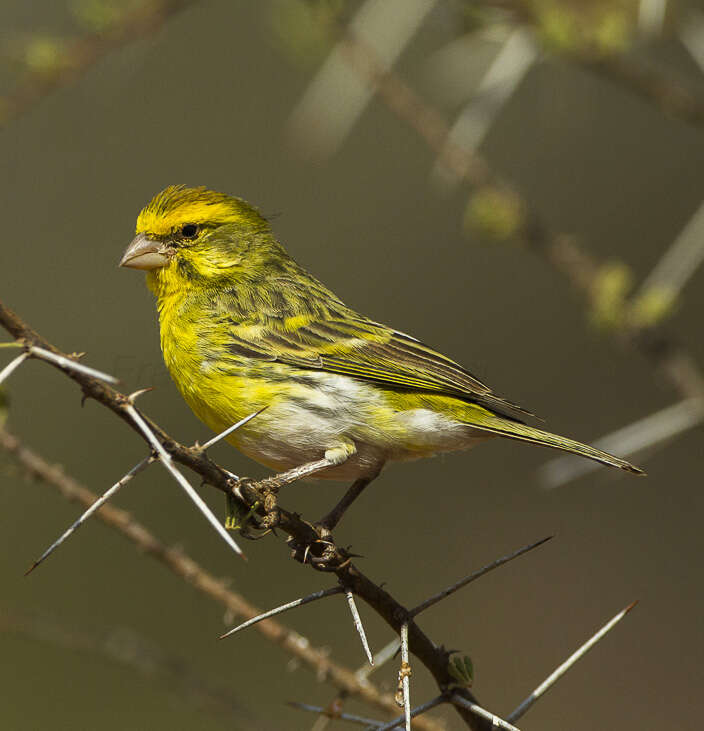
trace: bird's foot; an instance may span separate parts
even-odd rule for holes
[[[272,506],[269,494],[260,497],[253,493],[253,481],[248,478],[239,478],[233,474],[236,483],[231,492],[226,494],[226,513],[225,526],[226,530],[238,531],[245,538],[256,540],[261,538],[273,529],[258,517],[261,507],[270,510],[275,506],[275,498]]]
[[[320,528],[330,532],[338,525],[346,511],[350,506],[359,496],[373,478],[366,478],[358,478],[347,491],[339,502],[324,516],[319,520],[317,524]]]

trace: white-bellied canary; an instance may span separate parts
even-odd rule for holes
[[[147,283],[157,300],[163,356],[172,377],[195,414],[217,433],[264,406],[267,410],[228,437],[232,444],[259,463],[278,471],[326,457],[330,465],[316,477],[355,480],[352,490],[355,495],[376,476],[388,461],[412,459],[469,447],[489,437],[501,436],[567,451],[637,474],[642,471],[624,460],[584,444],[522,423],[531,414],[502,398],[456,362],[406,334],[358,314],[297,263],[276,240],[266,219],[253,206],[238,198],[201,188],[170,186],[156,196],[138,215],[136,236],[125,253],[120,265],[147,271]]]

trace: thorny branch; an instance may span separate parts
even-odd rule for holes
[[[234,480],[228,472],[214,462],[199,447],[189,447],[177,442],[146,416],[140,415],[173,460],[193,470],[207,483],[238,500],[242,500],[253,515],[258,527],[265,529],[276,528],[286,536],[294,560],[307,563],[317,570],[334,574],[343,587],[364,600],[398,634],[407,623],[410,650],[433,676],[441,692],[456,684],[449,670],[449,653],[444,647],[436,645],[408,616],[408,610],[380,586],[375,583],[357,568],[347,550],[336,545],[329,530],[306,521],[297,514],[287,511],[278,504],[276,478],[269,478],[257,483],[247,479]],[[84,398],[94,399],[112,411],[149,444],[147,437],[130,416],[133,407],[127,396],[86,373],[67,368],[58,361],[50,361],[51,365],[62,371],[82,388]],[[0,301],[0,324],[22,344],[31,359],[33,346],[42,348],[60,356],[69,358],[32,329]],[[486,721],[464,707],[455,707],[469,728],[480,731],[490,728]],[[474,704],[478,702],[468,689],[462,688],[454,692]],[[256,616],[248,612],[244,616]]]
[[[155,559],[199,592],[225,607],[227,611],[246,619],[257,617],[261,611],[239,594],[229,589],[224,581],[214,576],[179,549],[165,546],[148,529],[133,518],[127,511],[106,504],[96,513],[96,517],[135,545],[137,549]],[[312,646],[307,639],[274,620],[268,619],[257,624],[257,631],[268,640],[280,646],[288,653],[313,670],[316,675],[327,680],[346,694],[356,697],[377,708],[395,714],[398,709],[393,697],[383,694],[367,680],[360,681],[358,674],[332,661],[325,650]],[[95,494],[57,466],[51,464],[24,444],[14,435],[0,426],[0,447],[12,456],[30,476],[57,489],[68,500],[89,507],[98,499]],[[418,728],[427,731],[439,731],[440,726],[428,718],[418,720]]]

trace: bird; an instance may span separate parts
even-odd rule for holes
[[[353,481],[347,493],[322,522],[331,528],[338,523],[344,511],[389,462],[410,460],[468,448],[497,436],[563,450],[630,473],[643,471],[627,461],[580,442],[527,424],[534,415],[500,396],[460,364],[408,334],[359,314],[293,259],[275,237],[268,219],[243,199],[201,187],[171,186],[158,193],[138,214],[135,237],[123,255],[119,266],[146,271],[146,283],[156,299],[163,359],[179,391],[196,416],[217,434],[256,411],[264,411],[228,436],[228,442],[252,459],[277,473],[323,459],[324,467],[315,478]]]

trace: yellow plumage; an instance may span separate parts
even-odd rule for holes
[[[527,412],[499,397],[457,363],[407,335],[359,315],[289,257],[271,233],[268,223],[253,207],[239,199],[199,188],[170,187],[156,196],[138,216],[137,236],[123,258],[123,265],[147,270],[148,285],[157,298],[164,358],[171,375],[194,413],[215,431],[220,431],[253,412],[267,406],[261,415],[231,435],[230,441],[246,454],[272,469],[286,469],[329,455],[330,467],[319,476],[370,481],[387,461],[409,459],[469,447],[480,440],[499,435],[568,451],[632,472],[641,471],[628,462],[578,442],[524,424]]]

